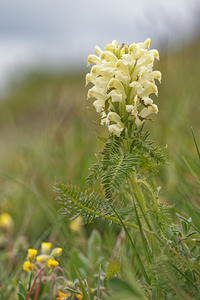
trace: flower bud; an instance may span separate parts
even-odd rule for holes
[[[45,254],[40,254],[42,255],[38,255],[36,258],[36,261],[40,263],[44,263],[47,262],[50,257],[49,255]]]
[[[56,257],[58,257],[62,252],[62,248],[54,248],[51,253],[51,256]]]

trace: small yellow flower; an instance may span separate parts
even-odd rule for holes
[[[44,242],[42,243],[41,244],[41,250],[43,254],[44,252],[44,254],[48,253],[50,249],[52,246],[53,245],[49,242]]]
[[[5,213],[4,213],[0,215],[0,227],[10,230],[8,229],[12,229],[13,225],[13,221],[11,216],[9,215],[11,214]]]
[[[54,248],[51,253],[51,256],[56,257],[57,257],[61,254],[62,250],[62,248]]]
[[[30,261],[25,261],[23,265],[23,270],[27,272],[31,271],[32,267]]]
[[[29,261],[33,261],[35,257],[37,254],[37,250],[35,249],[28,249],[28,259]]]
[[[80,225],[82,221],[82,219],[79,215],[76,219],[70,222],[69,226],[72,231],[79,231],[80,229]]]
[[[76,296],[78,300],[83,300],[83,296],[82,293]]]
[[[58,291],[58,297],[56,297],[56,300],[61,300],[68,296],[70,294],[66,294],[60,291]]]
[[[48,262],[48,266],[53,269],[59,265],[59,264],[56,260],[52,259],[49,259]]]
[[[42,254],[36,257],[36,261],[40,263],[44,263],[48,261],[50,257],[50,256],[46,254]]]

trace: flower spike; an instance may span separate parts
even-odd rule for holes
[[[152,40],[149,38],[142,43],[134,43],[129,46],[125,43],[120,47],[116,40],[109,44],[107,44],[103,52],[97,45],[95,48],[96,55],[88,55],[88,64],[93,63],[95,65],[91,68],[91,72],[86,75],[86,86],[90,81],[94,86],[88,90],[88,98],[95,98],[93,105],[98,113],[100,114],[100,124],[107,126],[109,131],[116,136],[120,136],[123,131],[126,130],[128,122],[132,122],[138,128],[147,120],[150,114],[155,114],[158,112],[158,108],[150,97],[151,94],[158,94],[158,90],[154,80],[156,79],[161,82],[161,72],[153,70],[154,59],[159,59],[159,54],[157,50],[148,50]],[[111,116],[118,115],[118,119],[112,120]]]

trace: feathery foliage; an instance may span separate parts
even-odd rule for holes
[[[94,221],[94,219],[100,217],[107,220],[111,222],[116,222],[114,223],[120,224],[119,219],[115,217],[115,214],[113,209],[117,209],[120,216],[124,218],[130,213],[131,209],[130,207],[125,205],[125,203],[120,203],[120,204],[116,201],[111,201],[107,199],[99,192],[92,190],[86,190],[85,192],[81,192],[79,188],[75,186],[70,185],[58,184],[54,184],[54,190],[56,194],[56,199],[63,207],[59,210],[63,215],[67,215],[69,218],[73,219],[79,216],[83,217],[82,218],[82,224],[88,224]],[[130,225],[133,227],[137,227],[136,225],[129,223],[125,221],[125,225]]]

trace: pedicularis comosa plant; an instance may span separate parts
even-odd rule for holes
[[[151,41],[149,38],[142,43],[128,45],[123,43],[121,47],[116,40],[106,46],[103,52],[99,47],[95,47],[95,55],[88,55],[88,64],[93,64],[90,72],[86,76],[86,85],[92,84],[88,91],[88,101],[93,100],[93,106],[98,115],[97,125],[107,126],[107,137],[100,137],[104,145],[97,155],[97,162],[89,169],[90,173],[86,179],[87,189],[83,192],[76,186],[55,183],[56,198],[61,204],[61,212],[72,219],[82,217],[82,224],[88,224],[98,218],[102,218],[110,222],[119,224],[126,235],[132,254],[130,262],[144,292],[143,298],[156,299],[199,299],[200,277],[199,260],[198,229],[192,224],[192,220],[185,217],[179,213],[175,215],[173,207],[163,203],[159,199],[160,187],[157,187],[154,181],[154,175],[160,165],[166,162],[162,149],[154,145],[149,137],[149,133],[144,130],[145,122],[152,121],[150,117],[158,112],[158,107],[149,96],[158,94],[157,82],[161,80],[161,72],[153,70],[155,59],[159,59],[159,54],[157,50],[149,50]]]

